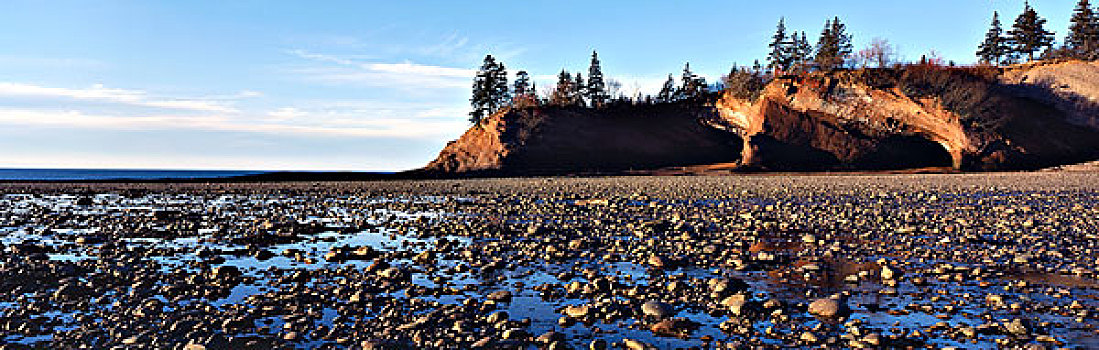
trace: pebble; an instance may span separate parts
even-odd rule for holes
[[[642,312],[647,316],[654,317],[658,319],[661,319],[673,316],[674,314],[674,310],[672,306],[666,303],[658,301],[654,301],[650,300],[645,302],[641,307]]]
[[[830,298],[823,298],[814,300],[808,307],[808,312],[814,315],[825,317],[835,317],[846,311],[846,306],[841,298],[832,297]]]

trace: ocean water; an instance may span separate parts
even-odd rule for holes
[[[173,179],[216,178],[222,178],[265,173],[265,171],[202,170],[139,170],[117,169],[0,169],[0,181],[5,180],[9,181],[16,180],[47,180],[61,181],[68,180],[140,180]]]

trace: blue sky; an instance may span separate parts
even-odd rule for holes
[[[599,50],[606,76],[621,82],[625,91],[655,92],[668,73],[678,74],[685,62],[714,82],[735,63],[747,64],[766,55],[766,44],[781,15],[791,30],[805,30],[813,42],[827,18],[840,15],[859,46],[878,36],[895,43],[902,57],[913,59],[934,49],[947,59],[969,64],[995,9],[1007,26],[1022,9],[1022,0],[826,1],[250,1],[64,1],[6,0],[0,15],[0,167],[303,170],[401,170],[422,166],[466,129],[470,78],[486,52],[499,57],[512,73],[522,68],[539,78],[539,86],[549,88],[550,77],[562,69],[585,70],[592,49]],[[1061,41],[1076,0],[1031,1]]]

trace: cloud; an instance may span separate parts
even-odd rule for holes
[[[29,84],[6,82],[0,82],[0,96],[19,98],[56,98],[113,103],[135,106],[180,110],[207,112],[232,113],[238,112],[235,108],[228,106],[225,102],[206,99],[174,98],[153,98],[143,91],[112,88],[107,88],[100,84],[87,88],[74,89],[70,88],[47,87]],[[223,100],[236,99],[256,96],[256,92],[246,91]]]
[[[465,129],[466,107],[437,102],[397,101],[325,101],[309,100],[283,106],[253,106],[247,110],[239,110],[231,104],[240,100],[264,96],[260,92],[248,90],[226,95],[210,95],[200,98],[154,98],[144,91],[110,88],[99,85],[81,89],[50,87],[19,83],[0,83],[0,124],[72,129],[224,131],[307,136],[371,137],[433,139],[452,138]],[[411,71],[426,75],[446,76],[459,74],[445,69],[397,64],[381,66],[377,69],[391,75]],[[91,101],[99,104],[91,106],[83,105],[78,101]],[[131,106],[148,107],[135,109]]]
[[[453,57],[457,55],[462,55],[466,54],[463,49],[467,48],[469,41],[467,37],[459,35],[458,31],[445,36],[442,42],[436,44],[423,47],[416,49],[415,51],[422,55],[440,57]]]
[[[282,107],[266,114],[276,120],[282,121],[295,119],[307,115],[307,114],[293,107]]]
[[[125,115],[95,114],[74,110],[53,110],[6,108],[0,107],[0,124],[28,126],[67,128],[121,130],[221,131],[296,135],[303,136],[377,137],[396,138],[429,138],[452,137],[466,127],[466,122],[456,118],[433,118],[425,119],[382,117],[372,117],[368,119],[346,113],[308,113],[289,107],[277,109],[267,114],[267,118],[261,117],[235,116],[231,118],[219,115],[195,116],[165,115]]]
[[[370,86],[409,89],[442,88],[468,88],[476,70],[468,69],[420,64],[409,62],[394,63],[360,62],[350,58],[308,52],[303,50],[290,50],[289,53],[298,57],[316,62],[330,64],[323,66],[308,66],[291,69],[295,73],[301,75],[310,80],[328,83],[347,84],[357,84]]]
[[[375,71],[402,74],[410,74],[414,75],[438,77],[471,78],[475,75],[475,70],[467,69],[423,65],[406,62],[404,63],[375,63],[361,65],[366,69]]]

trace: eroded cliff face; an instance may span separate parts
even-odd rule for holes
[[[738,135],[711,124],[720,120],[712,107],[705,104],[679,103],[635,106],[622,106],[593,109],[554,106],[501,111],[474,126],[461,137],[444,148],[437,159],[424,168],[428,173],[510,175],[596,174],[738,161],[742,142]]]
[[[521,119],[510,122],[502,116],[509,113],[511,109],[506,109],[496,115],[490,117],[469,129],[457,140],[449,142],[437,158],[427,165],[424,169],[434,172],[451,174],[455,174],[495,170],[500,168],[503,160],[517,145],[512,143],[513,141],[503,136],[510,134],[509,128],[514,129],[521,127]]]
[[[771,170],[878,169],[924,167],[961,167],[962,154],[972,149],[957,116],[946,111],[933,100],[914,100],[893,89],[880,90],[846,82],[834,77],[819,75],[806,77],[790,77],[778,80],[767,86],[757,101],[747,101],[724,94],[715,105],[723,119],[737,127],[745,142],[742,158],[742,165],[760,167]]]
[[[443,175],[542,175],[610,173],[722,163],[732,163],[745,170],[790,171],[926,169],[949,170],[1006,170],[1029,169],[1099,159],[1099,63],[1071,61],[998,68],[911,67],[901,70],[865,70],[806,74],[776,78],[753,100],[740,99],[727,92],[709,100],[651,105],[626,105],[597,109],[552,106],[501,111],[468,130],[461,138],[451,143],[422,172]]]
[[[1080,61],[1066,61],[1041,64],[1020,65],[1006,70],[1001,78],[1004,83],[1019,87],[1019,93],[1029,97],[1057,107],[1061,111],[1066,113],[1067,121],[1094,129],[1099,129],[1099,61],[1088,62]]]
[[[749,101],[724,94],[716,103],[717,112],[744,138],[742,167],[769,170],[871,170],[917,168],[949,168],[961,170],[993,170],[1026,169],[1092,159],[1099,155],[1099,116],[1094,102],[1099,81],[1087,78],[1099,75],[1099,64],[1084,62],[1011,67],[988,80],[963,69],[935,68],[926,72],[876,71],[818,73],[780,78],[768,85],[757,100]],[[915,93],[912,85],[928,82],[946,87],[927,93]],[[904,76],[913,73],[932,75],[918,79]]]

